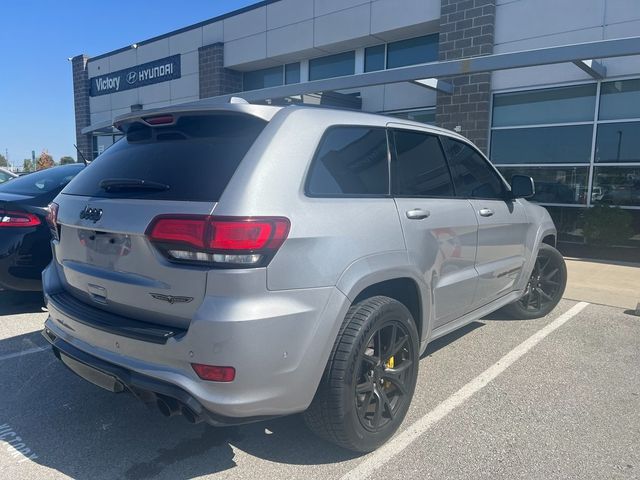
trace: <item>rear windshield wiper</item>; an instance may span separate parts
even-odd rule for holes
[[[106,191],[123,190],[145,190],[162,191],[170,189],[169,185],[158,182],[148,180],[131,178],[112,178],[100,181],[99,186]]]

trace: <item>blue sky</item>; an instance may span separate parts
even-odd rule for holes
[[[7,149],[11,163],[22,165],[23,158],[30,158],[32,149],[38,154],[46,148],[57,162],[62,155],[77,156],[73,147],[75,139],[71,65],[67,58],[82,53],[94,56],[223,14],[256,2],[256,0],[189,0],[185,1],[167,0],[114,2],[69,0],[58,1],[44,0],[11,0],[3,3],[1,11],[2,25],[0,29],[0,57],[2,64],[0,76],[0,152],[4,156]]]

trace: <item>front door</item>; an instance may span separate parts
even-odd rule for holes
[[[475,264],[478,275],[478,283],[472,308],[478,308],[512,291],[517,280],[521,274],[525,261],[526,238],[530,225],[521,201],[509,199],[509,190],[502,179],[488,161],[477,151],[466,143],[443,136],[443,143],[452,172],[457,195],[468,199],[473,208],[479,225],[478,234],[478,247]]]

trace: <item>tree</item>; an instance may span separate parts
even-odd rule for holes
[[[23,171],[26,172],[32,172],[34,169],[34,164],[32,160],[27,158],[23,160]]]
[[[0,167],[8,167],[8,162],[4,155],[0,154]]]
[[[72,157],[68,156],[64,156],[60,158],[59,166],[60,165],[64,165],[69,164],[76,163],[75,159]]]
[[[36,170],[40,170],[49,168],[55,165],[53,158],[46,150],[43,150],[41,154],[38,157],[36,161]]]

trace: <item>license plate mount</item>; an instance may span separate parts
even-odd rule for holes
[[[79,376],[89,382],[99,387],[112,392],[117,393],[124,391],[125,387],[117,378],[76,360],[60,352],[60,359],[66,366]]]

